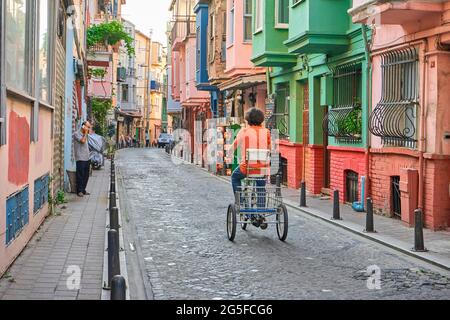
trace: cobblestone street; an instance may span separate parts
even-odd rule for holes
[[[228,242],[226,234],[226,210],[233,197],[230,185],[192,165],[173,163],[168,155],[157,149],[129,149],[119,151],[116,161],[119,182],[122,217],[134,224],[131,229],[135,230],[143,273],[147,278],[154,299],[416,299],[448,299],[450,295],[450,275],[427,264],[305,215],[289,208],[290,222],[287,243],[279,242],[274,225],[265,231],[251,227],[246,231],[238,230],[235,242]],[[367,286],[367,267],[377,265],[381,270],[381,290],[369,290]],[[127,256],[136,254],[125,245]]]

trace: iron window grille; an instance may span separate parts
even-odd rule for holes
[[[382,96],[381,100],[372,112],[369,118],[369,131],[376,136],[381,137],[382,143],[386,146],[405,147],[413,149],[417,148],[417,116],[419,109],[419,58],[417,48],[407,48],[407,49],[392,51],[382,55]]]
[[[278,130],[279,137],[282,139],[290,139],[289,130],[289,103],[290,105],[289,87],[284,87],[282,86],[277,88],[277,93],[274,100],[275,105],[274,108],[274,112],[267,121],[266,127],[270,130]]]
[[[354,143],[360,143],[362,140],[361,136],[362,132],[362,119],[361,96],[361,63],[354,63],[336,67],[333,71],[333,103],[329,108],[327,115],[324,118],[323,127],[328,136],[335,137],[339,142]]]

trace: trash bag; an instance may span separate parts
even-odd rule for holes
[[[94,169],[100,169],[104,164],[104,152],[106,148],[106,140],[101,136],[96,134],[92,134],[88,136],[88,144],[90,152],[90,157],[91,165],[92,163]]]
[[[95,134],[92,134],[88,135],[88,140],[89,150],[92,151],[98,152],[103,154],[103,153],[105,150],[106,146],[106,142],[105,138],[99,135]]]

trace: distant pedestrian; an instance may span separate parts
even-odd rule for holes
[[[119,148],[121,149],[125,148],[125,136],[122,134],[121,133],[119,140]]]
[[[76,192],[79,197],[82,197],[86,195],[90,195],[86,190],[89,178],[90,170],[90,153],[88,143],[88,136],[91,130],[91,125],[89,121],[83,122],[80,130],[74,133],[73,137],[74,141],[74,155],[76,163],[76,182],[77,188]]]
[[[132,140],[130,135],[128,135],[126,139],[127,143],[127,147],[130,148],[132,144]]]
[[[146,144],[146,148],[149,148],[150,146],[150,136],[148,132],[146,132],[145,136]]]

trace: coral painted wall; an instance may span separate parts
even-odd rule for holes
[[[8,138],[8,181],[18,186],[24,184],[28,181],[30,152],[29,148],[30,142],[30,126],[25,117],[20,117],[16,112],[12,111],[9,113]]]

